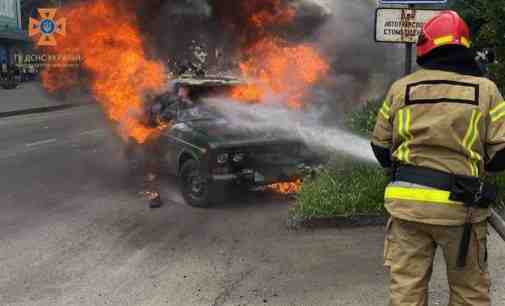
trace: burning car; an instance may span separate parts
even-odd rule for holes
[[[173,90],[155,99],[159,108],[150,117],[150,124],[168,124],[167,128],[157,137],[140,146],[149,147],[149,151],[156,154],[161,166],[170,173],[178,177],[182,194],[187,204],[198,207],[207,207],[212,204],[221,201],[233,190],[258,186],[268,186],[279,182],[278,186],[285,186],[285,182],[300,182],[301,178],[308,174],[318,162],[314,154],[299,140],[293,137],[238,128],[227,120],[208,103],[203,103],[206,98],[220,99],[230,96],[231,91],[239,86],[243,86],[245,82],[237,78],[200,76],[200,77],[181,77],[173,81]],[[184,98],[177,97],[177,93],[183,92]],[[164,109],[159,109],[162,104]]]

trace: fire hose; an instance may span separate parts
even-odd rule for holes
[[[464,268],[466,265],[466,259],[468,254],[471,236],[472,227],[473,225],[469,221],[471,218],[471,213],[467,217],[468,219],[464,226],[463,236],[460,242],[457,264],[457,268]],[[505,241],[505,221],[495,210],[491,208],[490,211],[490,216],[488,219],[489,224],[493,227],[500,237]]]
[[[503,240],[505,241],[505,220],[493,209],[491,209],[491,215],[488,220],[491,225]]]

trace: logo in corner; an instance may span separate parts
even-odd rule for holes
[[[41,19],[39,20],[30,17],[29,24],[29,37],[40,35],[40,38],[37,43],[38,46],[56,46],[57,42],[54,34],[66,35],[66,19],[64,18],[55,19],[56,15],[57,9],[37,9]]]

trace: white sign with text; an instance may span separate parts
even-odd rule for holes
[[[423,25],[433,17],[441,12],[437,10],[391,8],[378,8],[376,11],[376,17],[375,40],[378,42],[403,43],[416,43]]]

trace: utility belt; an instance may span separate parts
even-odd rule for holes
[[[457,202],[462,202],[467,209],[467,215],[459,248],[459,252],[457,262],[457,268],[465,268],[471,237],[472,225],[471,220],[472,212],[472,208],[488,208],[497,200],[497,189],[495,185],[485,182],[480,178],[450,174],[445,172],[435,170],[428,168],[406,165],[402,165],[395,168],[391,180],[393,182],[398,181],[421,185],[449,192],[449,200]]]
[[[495,185],[485,182],[481,178],[460,175],[456,175],[428,168],[408,165],[402,165],[395,168],[391,178],[391,182],[399,181],[404,182],[421,185],[450,192],[449,200],[464,203],[465,207],[480,208],[488,208],[497,200],[497,190]]]

